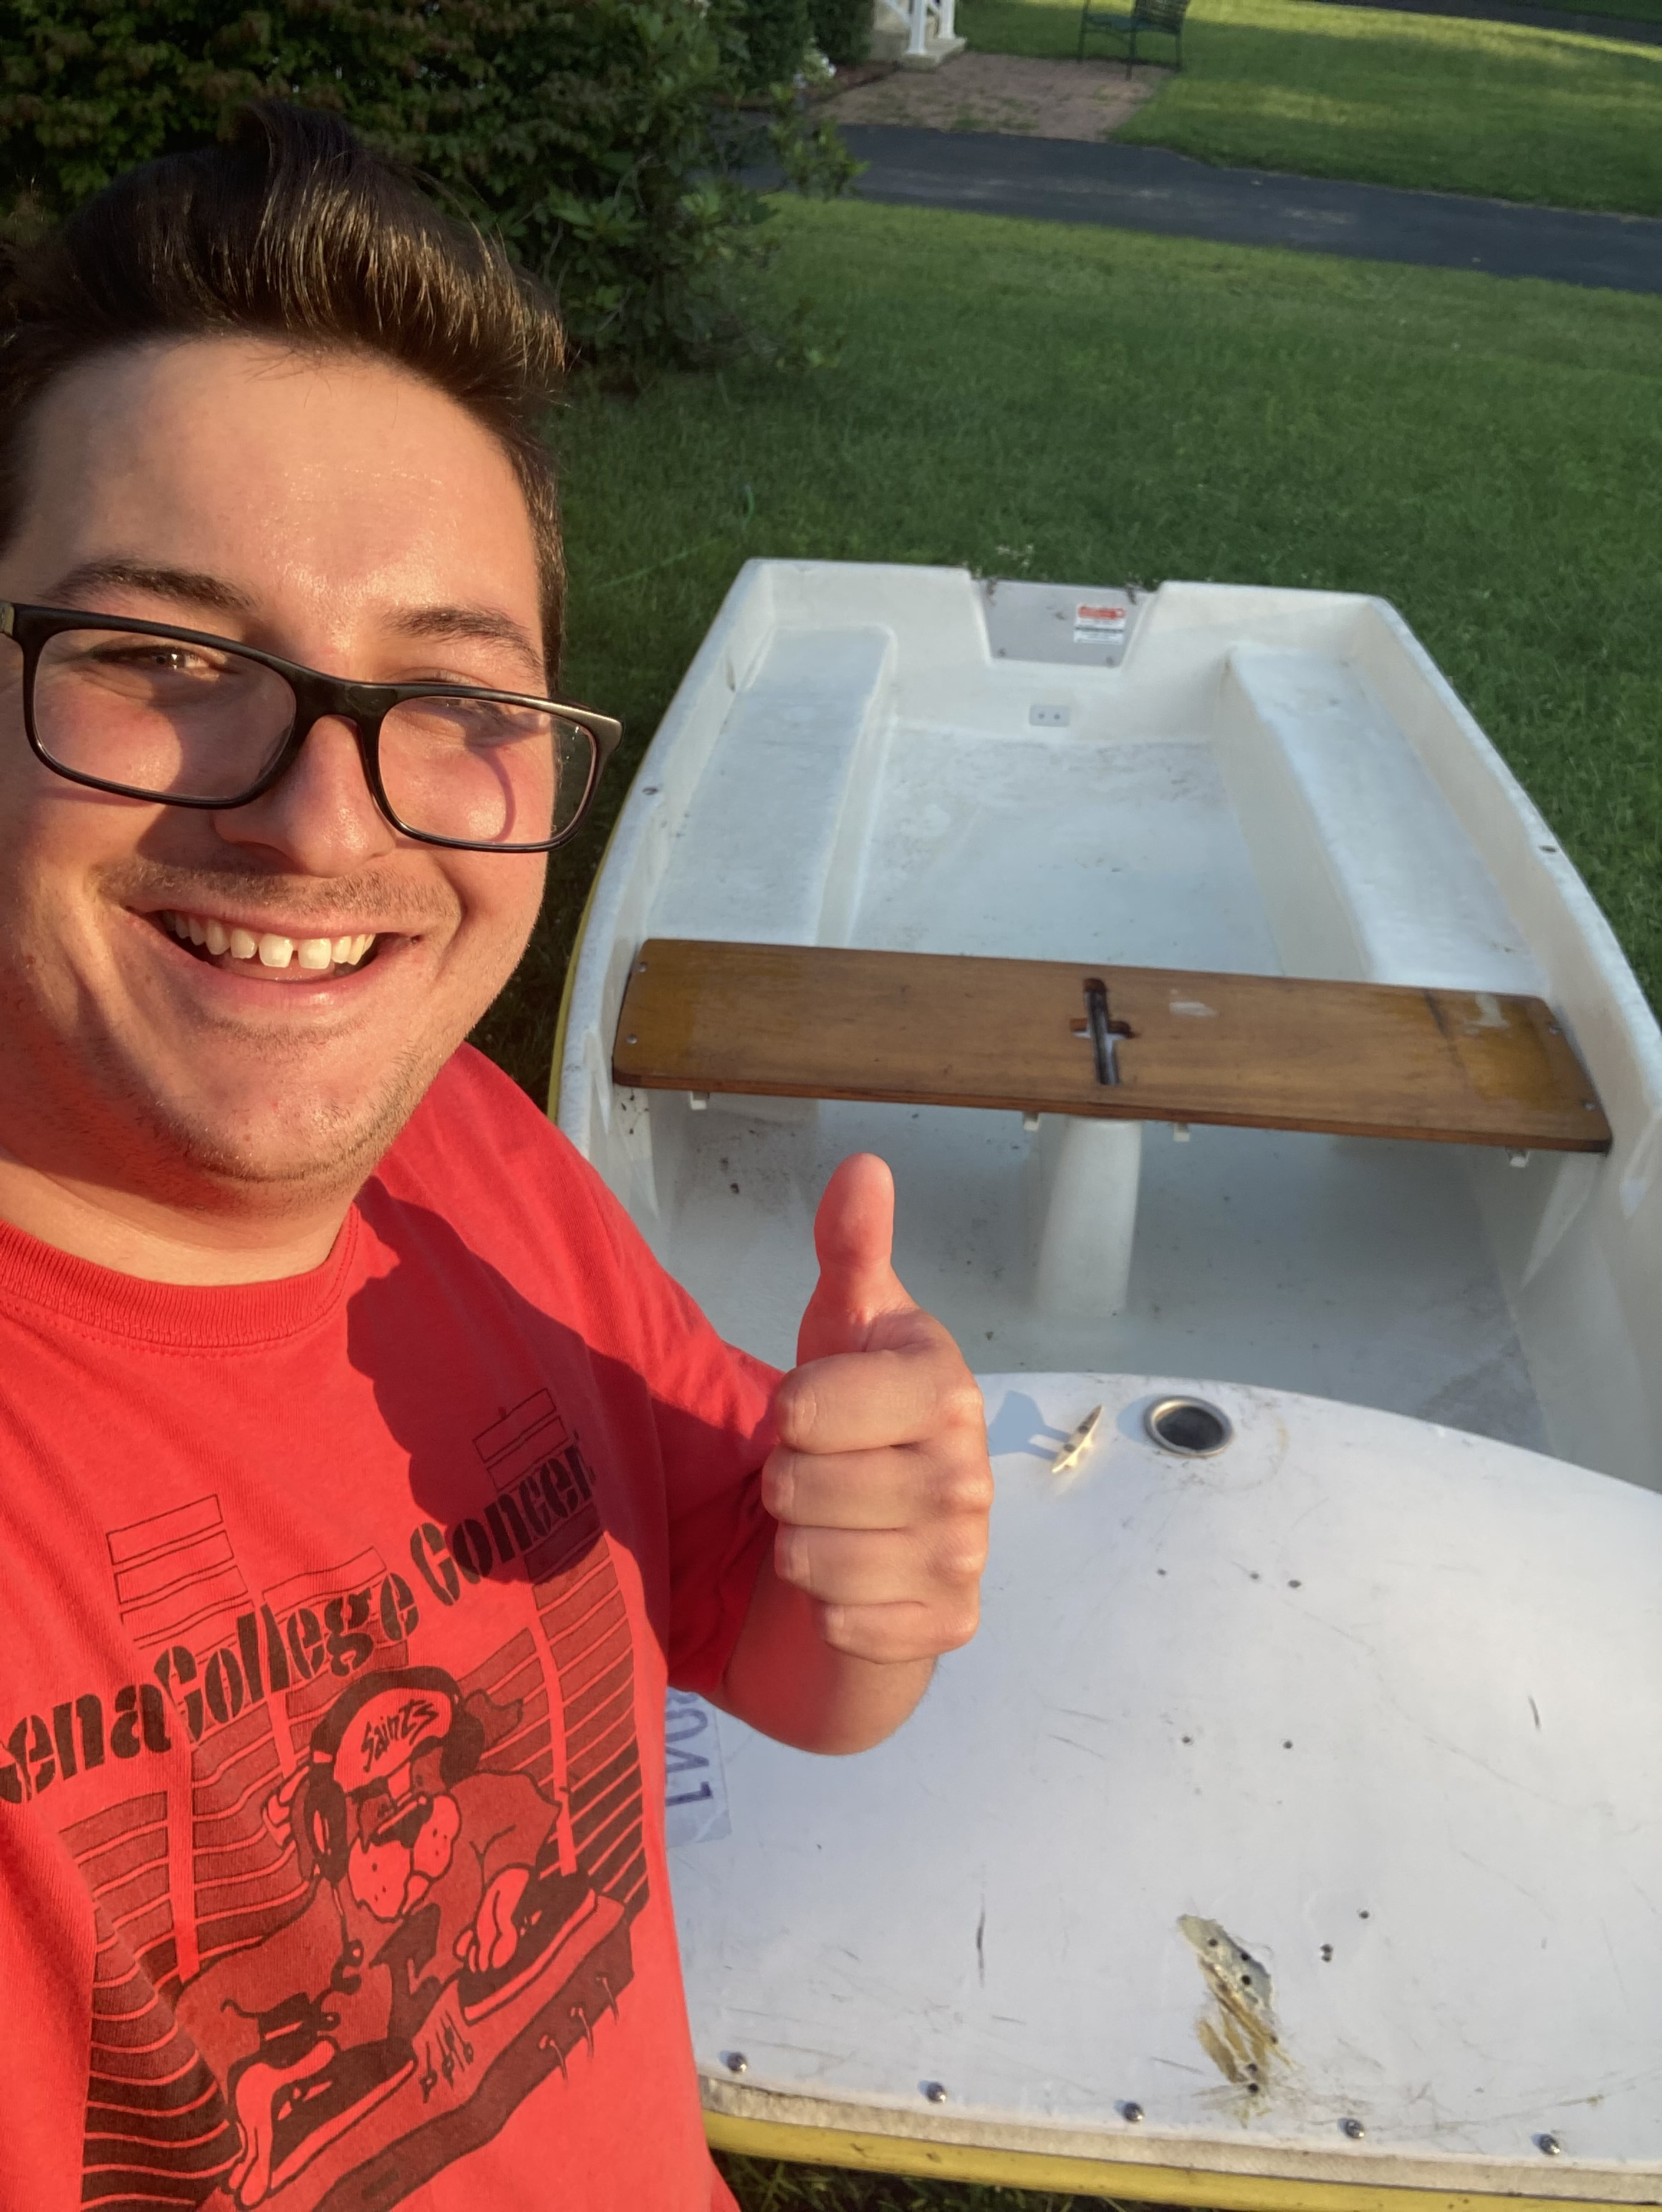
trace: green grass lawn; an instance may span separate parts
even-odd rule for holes
[[[1662,977],[1662,300],[1087,228],[867,205],[788,205],[778,213],[776,298],[815,297],[819,325],[843,334],[835,365],[811,373],[667,379],[638,400],[584,392],[558,424],[571,554],[571,693],[628,718],[627,744],[579,848],[557,858],[547,913],[519,981],[483,1036],[538,1097],[544,1094],[565,950],[625,780],[743,558],[758,555],[959,562],[982,572],[1110,583],[1193,577],[1373,591],[1396,603],[1536,796],[1600,898],[1655,999]]]
[[[1121,140],[1164,146],[1209,161],[1473,194],[1565,207],[1662,215],[1662,50],[1548,28],[1321,4],[1318,0],[1196,0],[1184,24],[1184,68],[1116,135]],[[961,0],[959,24],[975,48],[1014,53],[1070,55],[1076,50],[1077,0]],[[1145,50],[1159,58],[1170,42],[1150,41]]]
[[[862,2175],[745,2158],[721,2157],[718,2161],[745,2212],[1141,2212],[1128,2200],[1021,2192],[1001,2188],[964,2186],[898,2177]]]

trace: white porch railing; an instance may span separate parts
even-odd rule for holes
[[[922,56],[927,53],[933,40],[951,40],[953,36],[955,0],[909,0],[910,38],[907,52],[910,56]]]

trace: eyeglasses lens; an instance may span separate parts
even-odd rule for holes
[[[33,710],[36,736],[49,758],[68,769],[155,799],[235,803],[246,798],[273,766],[295,724],[295,696],[285,677],[233,651],[158,636],[93,629],[58,632],[42,646],[36,669]],[[580,813],[594,776],[597,749],[584,726],[530,702],[443,695],[405,701],[388,710],[381,724],[379,754],[382,785],[391,810],[409,832],[499,848],[538,845],[563,835]]]
[[[295,718],[295,697],[285,678],[259,664],[224,650],[121,631],[63,631],[47,640],[40,651],[34,685],[34,721],[40,743],[52,759],[74,771],[161,799],[234,799],[257,784],[282,747]]]
[[[390,709],[381,726],[380,758],[383,786],[393,812],[411,830],[493,847],[534,845],[563,835],[580,812],[592,776],[594,743],[583,726],[528,702],[444,696],[407,700]]]

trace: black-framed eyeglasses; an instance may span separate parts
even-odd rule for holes
[[[121,796],[203,810],[230,810],[258,799],[285,775],[320,719],[338,717],[353,727],[368,787],[380,811],[400,834],[433,846],[524,854],[551,851],[573,835],[623,730],[620,722],[580,706],[487,688],[424,683],[375,684],[336,678],[214,635],[127,617],[0,601],[0,633],[12,637],[23,653],[23,716],[29,745],[46,767],[76,783]]]

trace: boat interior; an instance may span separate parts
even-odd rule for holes
[[[880,1152],[898,1186],[896,1267],[915,1296],[951,1326],[978,1370],[1113,1370],[1259,1384],[1405,1413],[1662,1486],[1662,1399],[1642,1321],[1662,1297],[1662,1040],[1610,932],[1542,820],[1398,617],[1364,597],[1166,584],[1154,595],[978,581],[959,571],[753,562],[742,575],[636,780],[578,954],[556,1076],[559,1119],[727,1336],[783,1364],[813,1277],[812,1212],[830,1170],[851,1150]],[[629,1079],[624,995],[648,939],[1063,963],[1086,982],[1122,969],[1173,971],[1165,1005],[1197,1030],[1208,1018],[1204,978],[1294,978],[1464,995],[1476,1030],[1497,1005],[1538,1000],[1574,1052],[1563,1105],[1586,1112],[1592,1139],[1454,1123],[1431,1133],[1361,1110],[1396,1047],[1388,1035],[1326,1049],[1324,1125],[1276,1126],[1275,1110],[1189,1110],[1178,1092],[1147,1117],[1038,1096],[1019,1022],[961,1018],[1010,1079],[995,1103],[939,1103],[959,1091],[875,1082],[860,1054],[798,1087]],[[797,976],[795,1019],[811,1037],[836,1015],[812,968]],[[1087,995],[1068,1024],[1086,1081],[1101,1048]],[[1245,1055],[1251,1006],[1230,1030]]]

